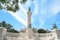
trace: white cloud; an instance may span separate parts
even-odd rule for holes
[[[44,20],[40,18],[39,22],[40,20],[40,28],[43,28],[44,22]]]
[[[35,7],[33,12],[35,16],[36,15],[37,15],[39,10],[38,9],[38,5],[34,0],[34,5]]]
[[[27,7],[30,7],[32,3],[31,0],[29,0],[25,3]]]
[[[50,4],[52,5],[49,5],[49,10],[51,13],[51,15],[56,15],[60,10],[60,0],[52,0],[54,1]]]
[[[60,11],[59,7],[55,6],[53,6],[50,11],[51,11],[53,15],[55,15]]]
[[[17,19],[18,21],[26,26],[27,26],[27,22],[25,21],[23,20],[25,19],[21,19],[23,18],[19,16],[19,14],[11,12],[12,11],[8,11],[11,15]]]
[[[42,5],[46,5],[45,4],[47,0],[41,0]]]
[[[32,25],[36,20],[37,19],[32,18],[31,19]]]
[[[40,11],[40,12],[43,16],[46,15],[47,11],[47,10],[42,8]]]
[[[22,10],[27,17],[26,12],[27,14],[27,12],[21,4],[19,3],[20,10]]]

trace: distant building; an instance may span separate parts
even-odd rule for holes
[[[28,23],[27,21],[28,27],[24,29],[23,29],[18,33],[11,33],[6,31],[8,30],[4,29],[6,28],[0,27],[0,40],[60,40],[60,30],[56,29],[51,30],[51,32],[44,33],[40,33],[40,35],[37,31],[37,29],[33,29],[31,25],[31,18],[32,12],[31,14],[30,7],[27,13],[28,21]],[[46,31],[48,31],[47,29]]]

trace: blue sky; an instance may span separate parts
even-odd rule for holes
[[[0,21],[1,23],[4,19],[7,23],[11,23],[9,24],[13,25],[13,27],[17,30],[19,30],[23,28],[27,27],[27,14],[26,14],[28,10],[29,6],[31,8],[32,16],[31,20],[32,18],[32,27],[38,28],[49,29],[49,31],[52,27],[54,22],[55,23],[56,23],[59,29],[60,29],[60,0],[36,0],[32,1],[28,0],[25,4],[20,4],[19,2],[19,7],[20,9],[16,12],[15,13],[11,11],[4,10],[0,10]]]

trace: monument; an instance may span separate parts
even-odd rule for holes
[[[60,30],[56,29],[54,29],[47,33],[41,33],[35,32],[38,30],[33,30],[31,23],[31,19],[32,13],[29,7],[27,14],[28,22],[27,20],[28,27],[21,30],[20,31],[19,33],[15,33],[7,32],[7,29],[6,29],[2,27],[0,27],[0,40],[60,40]]]
[[[29,28],[31,28],[31,18],[32,12],[31,14],[30,6],[27,13],[28,23],[27,21],[28,27]]]

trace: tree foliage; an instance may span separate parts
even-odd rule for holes
[[[5,27],[6,29],[6,22],[4,21],[2,21],[2,27]]]
[[[11,30],[13,26],[10,24],[8,24],[4,21],[3,20],[0,24],[0,27],[3,27],[7,29],[7,30]]]
[[[46,33],[46,30],[42,29],[38,29],[38,33]]]
[[[53,29],[58,29],[56,24],[54,22],[52,30]]]
[[[12,25],[5,22],[6,21],[1,21],[3,22],[0,22],[0,27],[2,27],[6,28],[8,32],[13,32],[18,33],[18,31],[14,29]]]
[[[21,0],[20,2],[23,4],[28,0]]]
[[[12,30],[7,30],[7,32],[19,33],[20,32],[14,29],[10,29]]]
[[[0,0],[0,9],[4,9],[15,12],[18,10],[19,10],[19,5],[18,7],[19,0]],[[21,0],[20,3],[24,4],[27,0]]]

